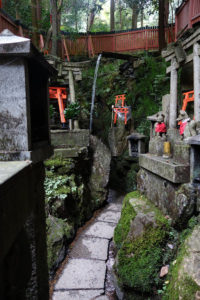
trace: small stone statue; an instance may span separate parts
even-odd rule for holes
[[[180,110],[179,115],[177,119],[178,122],[180,122],[180,127],[179,131],[181,136],[182,141],[185,138],[192,137],[190,136],[195,136],[197,135],[196,128],[196,122],[193,120],[191,120],[186,112],[187,111]]]
[[[164,122],[165,115],[163,113],[159,113],[156,115],[157,121],[158,122],[156,122],[154,127],[155,131],[155,136],[158,137],[165,139],[166,137],[166,126]]]

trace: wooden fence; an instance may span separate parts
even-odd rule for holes
[[[181,34],[186,30],[192,27],[195,23],[200,22],[200,1],[198,0],[185,0],[179,8],[176,13],[175,30],[175,34],[176,38],[180,37]]]
[[[95,55],[102,52],[128,52],[142,50],[156,50],[159,48],[158,37],[158,28],[144,28],[146,29],[135,30],[123,32],[109,34],[92,34],[88,36],[84,35],[77,38],[73,40],[68,37],[65,37],[65,42],[70,56],[71,55],[83,55],[88,53],[88,49],[92,49]],[[167,43],[171,43],[174,39],[174,27],[166,28],[165,33]]]
[[[11,19],[1,8],[0,11],[0,31],[1,33],[4,29],[8,29],[16,35],[23,36],[27,36],[28,38],[29,33],[27,29],[23,27],[16,21]]]

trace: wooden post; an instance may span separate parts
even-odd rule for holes
[[[175,58],[174,57],[171,61],[171,68],[170,85],[170,104],[169,121],[169,128],[171,129],[176,128],[177,109],[177,82],[178,78],[177,71],[177,63]]]
[[[200,56],[199,58],[200,45],[197,43],[195,43],[193,47],[193,61],[194,79],[194,117],[196,122],[200,122]]]

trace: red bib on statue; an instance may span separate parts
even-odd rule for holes
[[[165,123],[158,123],[155,128],[155,132],[160,133],[166,133],[166,127]]]

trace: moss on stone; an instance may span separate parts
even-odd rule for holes
[[[164,294],[162,299],[165,300],[180,300],[178,299],[187,300],[195,300],[195,296],[196,292],[200,290],[200,286],[189,276],[185,273],[183,273],[182,266],[183,261],[185,257],[188,257],[189,253],[187,246],[187,241],[191,234],[193,229],[197,222],[195,217],[192,217],[188,223],[188,228],[181,233],[180,239],[181,243],[176,259],[170,266],[170,271],[167,280],[169,283]]]
[[[170,227],[166,219],[158,209],[136,191],[128,194],[125,198],[122,210],[121,218],[116,228],[114,236],[114,241],[119,249],[117,259],[117,274],[122,285],[132,288],[136,291],[151,293],[153,288],[159,286],[159,271],[162,266],[163,253],[163,249],[169,234]],[[136,237],[132,236],[129,234],[131,223],[135,218],[139,212],[146,214],[153,211],[155,218],[155,226],[146,225],[144,233]]]
[[[129,200],[132,196],[133,192],[129,194],[128,193],[124,199],[122,210],[121,217],[115,229],[114,236],[114,241],[117,247],[120,248],[124,240],[125,240],[130,228],[130,223],[132,219],[136,216],[136,213],[132,206],[129,202]]]
[[[69,158],[70,159],[65,159],[58,157],[54,158],[52,158],[48,160],[47,159],[44,163],[45,167],[49,169],[49,168],[64,167],[68,166],[70,168],[73,164],[73,160]]]
[[[59,256],[61,251],[63,251],[63,247],[65,247],[66,240],[67,240],[71,239],[74,234],[73,226],[70,224],[65,220],[60,219],[53,216],[49,215],[47,219],[46,218],[47,228],[47,256],[49,269],[53,269],[52,268],[56,262]]]

